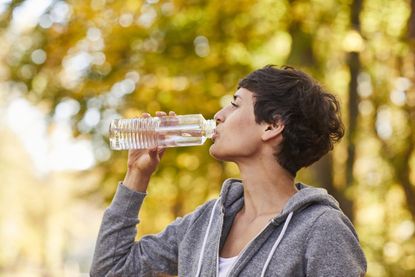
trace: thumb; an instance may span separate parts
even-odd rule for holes
[[[159,159],[161,159],[163,156],[165,152],[166,148],[161,147],[157,149]]]
[[[158,158],[158,151],[157,147],[153,147],[155,148],[150,148],[148,152],[149,156],[150,156],[151,160],[158,160],[159,156]]]

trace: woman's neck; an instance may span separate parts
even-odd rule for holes
[[[281,212],[281,211],[290,198],[295,194],[297,190],[294,185],[294,178],[289,172],[284,169],[274,160],[270,160],[266,161],[262,159],[261,161],[251,161],[249,165],[242,163],[238,163],[242,179],[244,190],[244,206],[241,212],[249,218],[255,218],[261,216],[275,215]]]

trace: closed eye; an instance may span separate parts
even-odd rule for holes
[[[231,105],[234,107],[238,107],[238,105],[233,102],[231,102]]]

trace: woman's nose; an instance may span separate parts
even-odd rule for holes
[[[215,120],[217,124],[220,123],[222,123],[224,118],[223,117],[222,109],[218,111],[214,116],[214,120]]]

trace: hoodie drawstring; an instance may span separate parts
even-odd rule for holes
[[[202,263],[203,258],[205,249],[207,242],[208,236],[210,232],[211,227],[215,210],[220,198],[218,198],[215,203],[212,210],[209,221],[208,225],[203,242],[202,247],[199,258],[197,271],[195,277],[198,277],[200,274]]]
[[[274,253],[277,247],[285,234],[287,228],[293,215],[293,212],[290,212],[285,222],[282,230],[274,244],[268,256],[263,268],[261,275],[261,277],[264,277],[269,264]],[[215,210],[217,205],[219,201],[219,199],[217,199],[212,209],[207,229],[206,230],[203,242],[202,247],[199,258],[197,270],[195,277],[198,277],[200,274],[204,253],[206,247],[208,236],[209,235],[213,220]]]
[[[261,277],[264,277],[269,264],[274,253],[277,247],[285,234],[286,230],[293,215],[293,212],[290,212],[285,222],[282,230],[274,244],[272,248],[264,265],[261,275]]]

